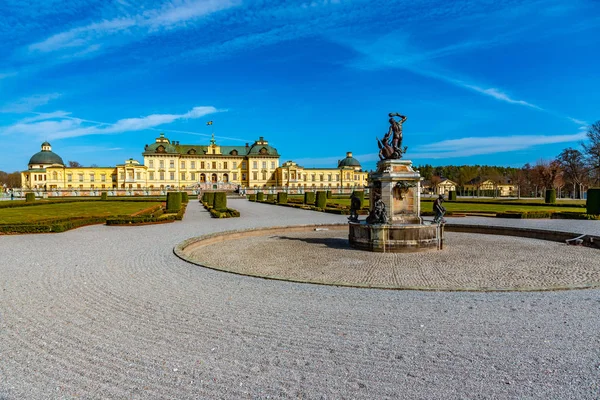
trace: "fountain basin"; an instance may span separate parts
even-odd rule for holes
[[[390,252],[394,253],[411,252],[416,252],[441,249],[443,242],[443,225],[427,223],[415,224],[368,224],[365,222],[349,222],[349,241],[352,248],[376,252]]]

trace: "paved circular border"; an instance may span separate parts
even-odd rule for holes
[[[186,249],[242,238],[253,237],[286,232],[304,232],[322,229],[333,230],[342,230],[347,229],[348,224],[312,224],[308,225],[280,226],[252,229],[226,231],[190,238],[178,244],[173,250],[175,255],[185,261],[202,267],[238,275],[274,280],[319,285],[347,287],[351,288],[395,290],[409,290],[451,292],[527,292],[569,290],[600,288],[600,282],[587,284],[564,286],[552,286],[521,288],[454,288],[450,289],[415,286],[385,287],[354,284],[339,282],[325,282],[301,280],[284,277],[238,272],[225,268],[202,264],[194,260],[185,253]],[[600,238],[592,235],[582,235],[575,233],[524,228],[472,225],[446,224],[445,230],[451,232],[500,235],[505,236],[515,236],[550,241],[560,242],[577,237],[582,237],[584,246],[600,248]]]

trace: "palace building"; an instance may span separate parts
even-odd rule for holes
[[[65,165],[61,157],[52,151],[50,143],[44,142],[40,151],[31,157],[27,170],[21,173],[23,189],[51,191],[88,190],[150,190],[181,189],[185,190],[217,188],[269,188],[274,187],[303,188],[337,188],[362,187],[367,185],[367,172],[362,171],[360,163],[348,152],[346,158],[339,161],[337,168],[304,168],[289,160],[280,166],[280,154],[262,136],[253,143],[237,146],[219,146],[213,136],[208,145],[181,144],[177,141],[172,141],[161,133],[154,143],[144,147],[143,164],[131,158],[114,167],[70,167]]]

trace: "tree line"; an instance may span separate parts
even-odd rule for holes
[[[564,149],[552,160],[538,160],[533,166],[529,162],[520,168],[503,167],[482,165],[444,166],[435,167],[428,164],[417,167],[424,179],[429,180],[434,187],[444,179],[449,179],[457,184],[459,192],[462,187],[475,179],[479,182],[491,181],[495,184],[509,183],[515,186],[517,195],[536,197],[542,196],[546,189],[555,189],[560,197],[569,197],[580,200],[587,188],[600,185],[600,120],[588,127],[586,134],[586,140],[581,144],[582,151],[571,147]]]

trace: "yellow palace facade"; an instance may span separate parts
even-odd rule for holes
[[[27,170],[21,172],[22,189],[51,192],[119,190],[134,191],[214,189],[257,188],[348,188],[367,186],[367,172],[362,171],[360,164],[349,152],[346,158],[339,161],[337,168],[304,168],[289,160],[280,166],[280,154],[262,136],[253,143],[242,146],[219,146],[213,137],[208,145],[181,144],[177,141],[171,141],[161,133],[154,143],[144,146],[143,163],[130,159],[114,167],[67,167],[61,157],[52,151],[50,143],[44,142],[40,151],[31,157]]]

